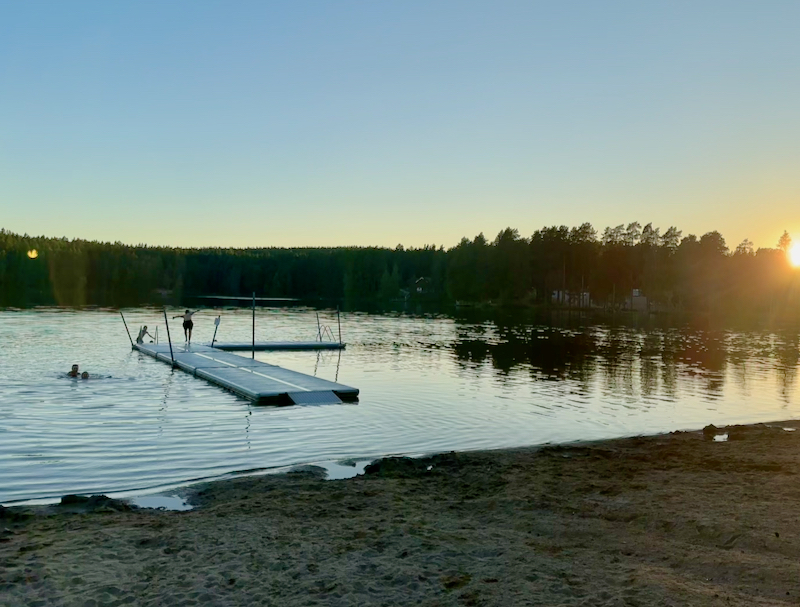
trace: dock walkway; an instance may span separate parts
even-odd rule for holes
[[[208,346],[184,344],[180,346],[173,345],[175,366],[186,372],[227,389],[258,404],[319,404],[338,403],[344,400],[352,401],[357,400],[359,389],[318,378],[252,359],[225,352]],[[169,345],[163,344],[133,344],[133,348],[162,362],[172,364]]]

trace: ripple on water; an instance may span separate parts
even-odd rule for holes
[[[348,348],[343,352],[262,352],[257,359],[358,387],[362,398],[357,404],[276,408],[256,407],[245,400],[131,350],[116,310],[38,309],[0,312],[0,395],[0,502],[55,497],[68,493],[116,493],[171,486],[195,479],[213,478],[240,470],[273,469],[300,463],[339,461],[343,458],[369,459],[380,455],[499,447],[598,438],[728,423],[792,418],[796,415],[797,335],[711,333],[598,326],[567,330],[520,323],[469,322],[443,316],[344,314],[341,321]],[[308,340],[316,338],[316,310],[299,307],[257,310],[257,340]],[[250,310],[225,309],[219,336],[232,342],[251,339]],[[162,311],[143,308],[124,311],[129,325],[163,326]],[[216,310],[197,316],[195,341],[209,341]],[[93,375],[89,381],[69,379],[64,374],[74,362]],[[323,324],[335,325],[335,312],[322,310]]]

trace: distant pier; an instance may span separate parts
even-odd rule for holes
[[[342,343],[330,341],[283,342],[267,342],[241,343],[217,342],[212,343],[211,347],[218,350],[231,351],[271,351],[316,350],[344,350],[346,345]]]

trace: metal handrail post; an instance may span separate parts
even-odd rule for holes
[[[214,334],[212,338],[211,347],[214,347],[215,340],[218,328],[221,321],[221,317],[219,314],[215,321],[215,329]]]
[[[120,311],[121,316],[126,329],[126,331],[129,337],[129,340],[133,349],[133,345],[134,347],[133,341],[125,320],[124,317],[123,313]]]
[[[172,365],[173,369],[175,365],[173,350],[171,342],[171,338],[168,323],[168,319],[166,309],[163,310],[165,320],[169,343]]]

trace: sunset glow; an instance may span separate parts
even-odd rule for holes
[[[800,267],[800,242],[792,245],[788,252],[788,255],[791,265],[795,267]]]

